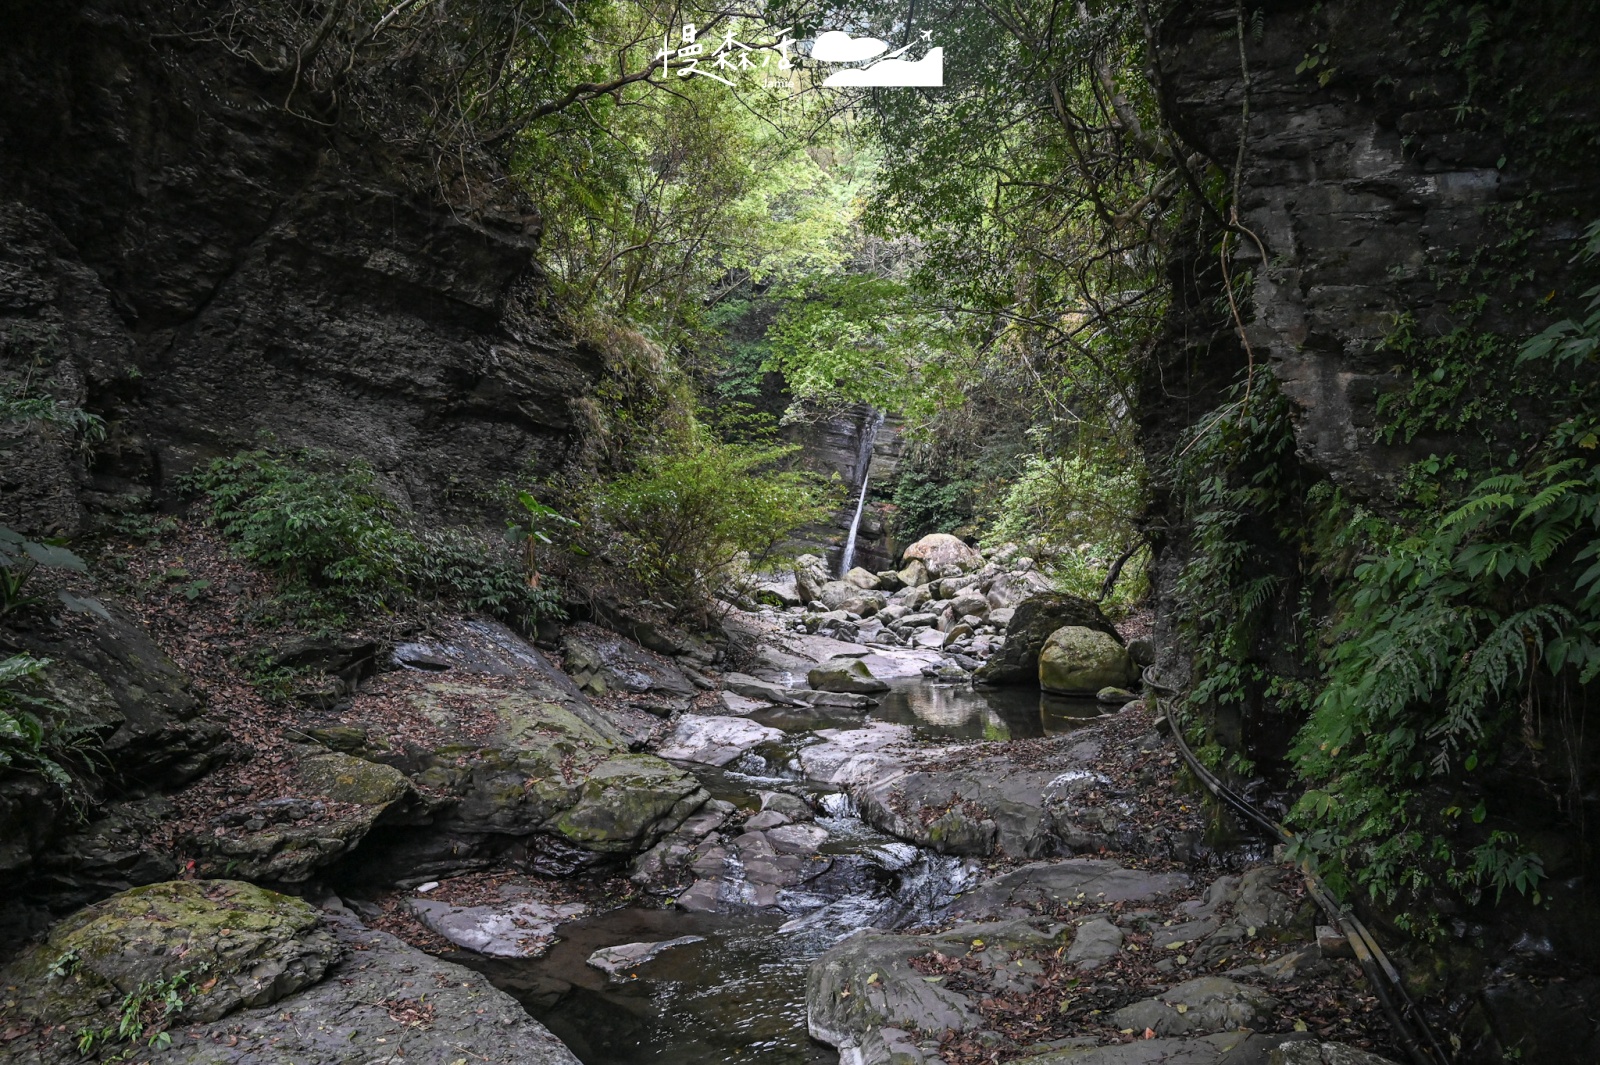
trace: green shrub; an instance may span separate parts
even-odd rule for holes
[[[1123,563],[1109,597],[1115,606],[1126,610],[1145,593],[1143,538],[1135,523],[1144,507],[1144,470],[1136,458],[1079,451],[1051,456],[1029,455],[1020,474],[996,506],[984,539],[985,543],[1034,542],[1060,586],[1071,593],[1099,600],[1111,569],[1122,559]]]
[[[825,518],[829,512],[820,482],[814,475],[783,466],[799,448],[775,445],[723,443],[701,428],[682,449],[644,458],[637,469],[609,481],[591,482],[585,491],[589,516],[579,537],[583,547],[621,562],[631,577],[648,593],[676,611],[705,614],[717,593],[745,567],[760,564],[796,527]]]
[[[406,523],[401,510],[375,490],[375,473],[359,460],[342,464],[309,451],[281,457],[265,451],[252,451],[214,461],[190,479],[191,487],[203,495],[210,519],[233,544],[239,556],[282,577],[284,601],[304,614],[337,624],[352,614],[390,613],[440,602],[524,625],[559,612],[558,599],[552,589],[532,587],[513,552],[459,529],[417,529]]]

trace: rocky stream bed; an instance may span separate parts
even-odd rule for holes
[[[1346,945],[1324,929],[1299,877],[1203,806],[1152,712],[1129,692],[1142,651],[1084,602],[1033,587],[1026,559],[977,553],[946,537],[899,571],[826,582],[808,560],[725,618],[723,645],[633,625],[633,639],[591,624],[570,625],[539,648],[492,622],[461,618],[383,652],[358,640],[290,645],[328,695],[200,718],[190,731],[233,746],[187,788],[117,804],[69,841],[77,891],[103,899],[56,923],[0,971],[0,1060],[44,1063],[125,1054],[120,1060],[219,1062],[724,1062],[967,1065],[972,1062],[1375,1065],[1393,1051]],[[182,668],[227,670],[221,647],[230,628],[225,606],[168,611],[156,605],[141,618]],[[173,668],[152,648],[146,669]]]

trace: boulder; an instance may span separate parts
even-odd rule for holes
[[[724,766],[761,744],[781,740],[784,734],[780,730],[760,725],[739,717],[689,715],[679,719],[673,731],[657,752],[663,758],[715,766]]]
[[[293,794],[226,808],[213,815],[212,828],[184,836],[184,850],[196,856],[196,872],[202,876],[239,876],[255,880],[290,884],[303,882],[356,847],[379,822],[407,820],[406,815],[422,804],[410,781],[397,768],[341,753],[309,747],[294,768],[299,783]]]
[[[819,602],[831,610],[843,609],[846,603],[863,595],[863,589],[849,582],[840,580],[832,580],[822,585],[814,602]]]
[[[888,599],[883,593],[875,591],[860,591],[856,595],[844,600],[840,608],[860,618],[872,617],[887,605]]]
[[[1094,629],[1121,641],[1114,628],[1093,602],[1070,594],[1053,592],[1033,595],[1018,606],[1007,624],[1002,646],[985,664],[975,677],[978,682],[992,684],[1038,683],[1038,663],[1040,651],[1051,634],[1064,626],[1076,626]]]
[[[15,1002],[8,1011],[9,1019],[61,1026],[67,1031],[117,1025],[116,1003],[156,985],[173,986],[185,1000],[184,1023],[215,1021],[244,1006],[266,1006],[321,979],[340,952],[334,937],[320,927],[320,913],[306,902],[237,880],[166,881],[121,893],[58,922],[45,942],[29,949],[0,972],[0,984],[14,988]]]
[[[797,593],[803,604],[810,604],[819,598],[823,586],[830,582],[831,578],[825,560],[818,556],[810,554],[803,554],[794,559],[793,570]]]
[[[982,568],[983,560],[979,552],[955,536],[943,533],[934,533],[923,537],[905,549],[902,557],[905,562],[922,561],[931,575],[950,576]]]
[[[703,804],[708,797],[692,775],[651,754],[629,753],[626,743],[576,691],[570,696],[534,684],[520,690],[464,678],[432,681],[408,692],[409,710],[455,737],[414,757],[415,778],[430,794],[445,796],[426,831],[384,834],[381,847],[363,847],[362,873],[378,879],[446,875],[470,869],[518,839],[540,855],[535,871],[565,874],[606,857],[633,854],[648,849]],[[463,719],[462,707],[476,708],[478,719]]]
[[[845,582],[853,584],[864,590],[877,590],[880,586],[880,581],[876,574],[861,567],[853,567],[840,578]]]
[[[955,576],[941,578],[933,586],[939,598],[944,599],[952,599],[964,590],[977,587],[980,581],[977,576]]]
[[[807,679],[812,688],[820,691],[856,694],[866,694],[887,691],[890,685],[872,675],[866,664],[858,659],[836,659],[819,665],[808,672]]]
[[[1396,1065],[1391,1059],[1341,1044],[1314,1040],[1283,1041],[1268,1053],[1266,1065]]]
[[[1044,691],[1059,693],[1095,692],[1107,687],[1120,687],[1134,682],[1136,671],[1128,652],[1117,639],[1096,629],[1077,626],[1066,626],[1052,633],[1041,650],[1039,658],[1039,684]]]
[[[876,575],[878,582],[877,587],[881,590],[892,593],[903,589],[906,585],[899,572],[892,570],[879,571]]]
[[[52,662],[38,679],[40,690],[30,691],[71,709],[71,717],[55,724],[86,743],[83,762],[94,767],[99,779],[92,789],[108,784],[113,792],[153,792],[169,790],[197,778],[228,755],[226,726],[207,717],[184,676],[157,646],[144,626],[115,604],[108,604],[109,619],[92,614],[79,615],[66,639],[54,627],[6,631],[6,640],[16,648]],[[34,859],[78,818],[60,789],[34,773],[6,773],[0,781],[0,874],[15,876],[28,870]]]
[[[1020,573],[1002,573],[993,579],[986,590],[988,603],[993,608],[1016,607],[1031,596],[1054,591],[1052,582],[1034,569]]]
[[[989,604],[987,599],[975,589],[966,589],[957,593],[951,601],[951,608],[957,616],[974,616],[980,618],[989,612]]]
[[[580,688],[592,694],[603,695],[609,692],[654,693],[681,700],[691,699],[696,691],[694,686],[673,663],[654,658],[622,637],[593,626],[573,626],[563,632],[564,667]]]
[[[750,590],[757,603],[782,609],[785,608],[804,605],[804,601],[799,593],[797,583],[792,577],[756,581]]]
[[[915,588],[928,585],[932,579],[927,564],[920,559],[914,559],[898,571],[897,575],[902,585],[907,588]]]

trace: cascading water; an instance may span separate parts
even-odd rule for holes
[[[856,542],[870,479],[869,470],[876,436],[884,420],[884,413],[874,410],[864,423],[855,471],[861,481],[857,504],[844,548],[840,559],[839,576],[843,577],[853,566]]]

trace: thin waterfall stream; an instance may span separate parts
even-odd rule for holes
[[[876,436],[884,420],[884,413],[875,409],[864,423],[855,471],[860,479],[860,488],[857,503],[844,548],[840,559],[839,574],[841,578],[854,566],[854,558],[860,523],[870,482],[870,467]]]

